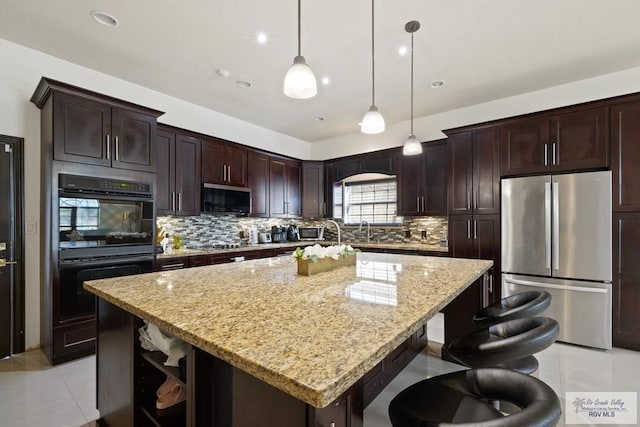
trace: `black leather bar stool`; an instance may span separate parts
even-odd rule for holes
[[[474,315],[473,321],[481,326],[485,326],[514,319],[535,316],[543,312],[551,304],[551,296],[548,292],[542,291],[528,291],[509,296],[493,304],[486,307]]]
[[[458,426],[495,427],[554,426],[558,423],[561,413],[560,401],[554,391],[544,383],[536,378],[505,369],[486,368],[460,371],[420,381],[399,393],[391,402],[389,408],[389,416],[394,427]],[[516,411],[506,415],[495,408],[492,402],[509,402]]]
[[[530,374],[536,371],[539,365],[533,354],[543,350],[550,346],[557,338],[559,331],[559,325],[555,320],[544,317],[530,317],[532,318],[516,319],[489,326],[466,335],[443,346],[443,352],[447,352],[453,359],[469,367],[475,368],[488,367],[501,367],[526,374]]]

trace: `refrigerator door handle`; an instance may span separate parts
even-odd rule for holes
[[[545,202],[544,210],[545,212],[545,269],[551,269],[551,203],[551,186],[550,182],[545,182],[545,194],[544,198]]]
[[[559,234],[560,223],[559,200],[559,183],[556,181],[554,181],[552,194],[553,198],[553,204],[552,208],[553,220],[552,226],[553,232],[553,240],[552,238],[553,245],[552,249],[553,265],[553,270],[558,270],[560,262],[559,247],[559,242],[560,238]]]
[[[551,284],[529,281],[514,279],[506,279],[505,277],[504,282],[512,284],[526,286],[533,286],[539,288],[554,289],[574,291],[588,292],[595,293],[606,293],[609,291],[605,288],[596,288],[577,286],[570,286]]]

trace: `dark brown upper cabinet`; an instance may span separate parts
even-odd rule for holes
[[[502,165],[502,176],[508,176],[552,172],[577,171],[609,167],[608,107],[595,108],[522,121],[517,121],[503,126],[501,155]]]
[[[207,183],[246,187],[248,178],[247,173],[247,163],[248,151],[240,146],[211,138],[207,138],[202,140],[202,182]]]
[[[266,154],[250,150],[248,153],[248,186],[251,190],[251,212],[250,216],[255,217],[269,217],[269,169],[270,157]]]
[[[612,106],[611,111],[612,171],[613,179],[613,210],[617,212],[640,212],[640,174],[638,170],[640,163],[640,102],[636,101]]]
[[[446,140],[423,144],[423,154],[415,156],[402,156],[400,163],[400,171],[398,177],[398,214],[404,216],[443,216],[447,214],[446,197],[447,157],[447,149]]]
[[[449,214],[500,214],[500,132],[498,127],[491,127],[462,133],[450,135],[448,140],[449,152],[449,177],[448,184]]]
[[[287,218],[301,216],[301,163],[297,161],[272,157],[269,166],[269,203],[270,217]]]
[[[326,214],[326,205],[324,199],[324,166],[323,162],[304,161],[302,164],[302,216],[305,218],[323,218]]]
[[[333,168],[333,177],[334,181],[340,181],[350,176],[362,173],[379,173],[389,175],[396,175],[398,171],[398,149],[385,150],[353,156],[333,161],[326,162]]]
[[[157,133],[157,118],[161,112],[102,95],[49,79],[42,78],[31,100],[40,108],[52,116],[53,159],[58,160],[146,172],[156,172],[155,140]]]
[[[156,176],[156,212],[160,215],[166,214],[171,215],[199,215],[201,208],[200,192],[201,142],[199,138],[175,132],[169,129],[162,128],[158,131],[157,144],[157,154],[158,172]]]
[[[132,111],[76,96],[64,94],[54,94],[54,107],[54,159],[59,160],[142,171],[156,172],[154,136],[157,132],[157,122],[155,117]]]

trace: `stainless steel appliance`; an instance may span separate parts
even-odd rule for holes
[[[251,213],[251,189],[247,188],[223,185],[204,183],[202,187],[201,195],[202,203],[202,212],[209,213],[231,213],[241,215],[247,215]]]
[[[611,171],[602,171],[560,175],[551,175],[502,179],[502,297],[527,290],[540,289],[552,293],[552,303],[543,314],[557,320],[561,326],[558,340],[587,346],[611,349],[612,214]]]
[[[298,229],[299,240],[323,240],[322,231],[322,227],[307,227],[300,226]]]

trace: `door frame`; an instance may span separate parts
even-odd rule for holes
[[[24,235],[24,162],[24,139],[5,135],[0,135],[0,143],[6,144],[10,146],[13,153],[14,184],[15,206],[14,210],[15,228],[15,256],[21,261],[14,269],[15,276],[13,294],[13,309],[12,354],[21,353],[25,351],[25,268]]]

